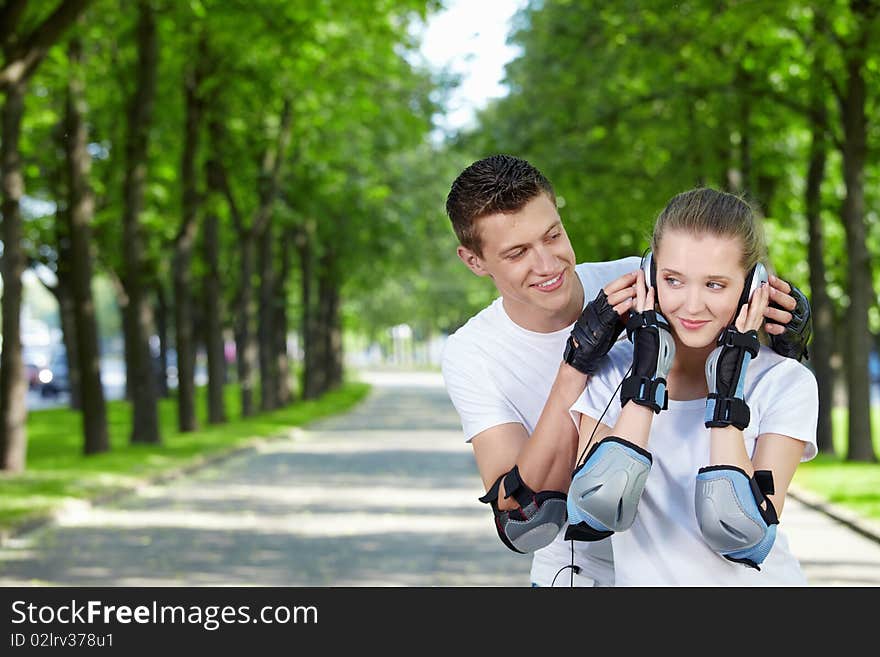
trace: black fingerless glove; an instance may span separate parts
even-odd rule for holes
[[[804,358],[809,358],[807,346],[812,332],[811,309],[808,299],[799,289],[792,285],[790,295],[796,300],[796,308],[791,311],[792,319],[788,324],[782,325],[785,331],[781,334],[769,336],[772,349],[780,355],[800,361]],[[786,310],[772,301],[770,306],[782,310]]]
[[[567,341],[563,359],[567,363],[584,374],[593,374],[598,368],[598,363],[608,352],[623,330],[624,324],[619,315],[609,303],[604,290],[600,290],[595,299],[589,302],[575,324]]]

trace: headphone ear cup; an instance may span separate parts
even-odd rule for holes
[[[738,310],[745,304],[749,303],[755,291],[759,289],[763,283],[769,283],[768,273],[763,263],[758,262],[750,271],[747,275]]]
[[[656,267],[652,253],[649,249],[642,258],[641,267],[645,276],[646,285],[653,287],[656,291]]]
[[[755,265],[754,269],[748,297],[750,301],[754,292],[758,290],[764,284],[769,284],[769,279],[768,274],[765,266],[760,261]]]

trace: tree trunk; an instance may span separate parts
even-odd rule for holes
[[[169,312],[167,296],[163,284],[158,280],[155,285],[155,310],[154,314],[155,320],[156,340],[150,350],[151,358],[159,360],[153,364],[156,379],[157,393],[161,398],[170,398],[169,373],[170,368],[169,361]],[[174,365],[175,379],[177,376],[177,364]]]
[[[866,84],[863,75],[866,41],[866,35],[862,26],[863,36],[849,51],[846,58],[847,83],[842,105],[842,115],[844,131],[843,156],[843,175],[846,187],[846,194],[843,206],[843,218],[846,234],[850,304],[847,313],[846,331],[847,357],[847,378],[849,423],[847,460],[860,461],[876,461],[871,436],[870,411],[870,381],[867,356],[872,345],[868,320],[868,311],[874,297],[871,279],[870,255],[867,249],[867,233],[864,217],[864,171],[867,152]]]
[[[262,234],[258,237],[260,270],[259,277],[258,342],[261,398],[260,402],[261,410],[275,410],[278,406],[278,373],[277,368],[274,313],[276,301],[274,297],[276,293],[274,263],[274,232],[272,224],[267,224]]]
[[[239,237],[240,263],[240,281],[236,317],[236,349],[237,371],[241,397],[242,415],[247,418],[255,413],[254,402],[255,377],[257,369],[257,351],[252,324],[254,309],[253,292],[254,250],[253,237],[247,232]]]
[[[341,325],[339,313],[340,300],[339,295],[338,263],[334,251],[328,247],[324,252],[319,260],[318,295],[318,314],[320,326],[320,338],[324,345],[322,349],[324,356],[322,366],[325,371],[323,378],[324,383],[321,394],[341,385],[343,376],[343,361],[341,333]]]
[[[70,396],[69,407],[74,410],[81,410],[81,381],[78,350],[75,301],[73,297],[70,281],[72,274],[69,270],[71,254],[67,253],[59,261],[59,266],[58,270],[59,280],[57,285],[53,291],[59,306],[59,313],[62,330],[62,336],[68,367],[68,376],[70,388]],[[62,220],[66,223],[70,222],[69,212],[65,212]],[[65,246],[65,250],[69,251],[69,246]]]
[[[740,66],[736,69],[735,86],[739,103],[739,127],[740,141],[739,148],[740,158],[739,193],[744,193],[754,198],[756,191],[753,184],[753,169],[751,147],[751,113],[753,102],[751,88],[751,74]]]
[[[123,333],[123,358],[125,366],[125,374],[124,397],[126,401],[130,402],[132,398],[130,368],[132,368],[129,345],[129,340],[127,334],[127,315],[129,302],[127,293],[121,278],[122,272],[111,269],[107,269],[107,274],[112,286],[115,296],[118,309],[120,313]]]
[[[181,433],[196,430],[195,397],[195,344],[193,333],[192,299],[190,293],[192,286],[191,258],[198,227],[197,218],[199,200],[198,196],[196,164],[202,108],[199,96],[200,75],[198,59],[194,67],[189,67],[184,75],[185,118],[181,172],[182,198],[182,222],[175,240],[173,261],[174,303],[178,381],[177,395],[178,427]]]
[[[40,281],[46,290],[52,294],[58,306],[64,352],[68,365],[69,405],[72,410],[81,410],[79,365],[77,357],[74,306],[71,283],[72,273],[72,249],[71,244],[69,172],[69,118],[66,111],[53,134],[57,149],[65,151],[66,155],[48,168],[46,179],[53,198],[57,199],[55,218],[53,223],[56,255],[55,266],[56,281],[52,285],[37,274]]]
[[[24,189],[19,144],[24,107],[25,83],[6,85],[6,96],[2,111],[2,137],[0,141],[0,187],[2,191],[2,238],[3,242],[2,269],[3,282],[2,303],[2,353],[0,357],[0,414],[2,418],[2,435],[0,439],[0,469],[12,472],[23,472],[26,459],[26,398],[27,384],[23,370],[20,321],[22,298],[22,276],[25,261],[22,245],[22,222],[20,202]]]
[[[204,220],[203,256],[207,270],[203,280],[205,307],[205,338],[207,355],[208,379],[208,423],[213,424],[226,422],[224,387],[226,379],[226,368],[222,321],[223,310],[219,261],[220,244],[219,233],[219,220],[213,205],[222,193],[222,184],[218,168],[219,164],[215,150],[219,146],[212,143],[212,152],[205,165],[209,197],[208,210]],[[212,140],[215,131],[211,130]]]
[[[280,406],[287,406],[293,399],[290,382],[290,366],[287,349],[288,315],[288,290],[287,286],[290,273],[291,260],[290,255],[290,232],[285,229],[281,242],[281,259],[279,275],[276,281],[276,290],[274,297],[276,306],[274,312],[277,367],[279,373],[278,382],[278,402]]]
[[[813,328],[810,361],[817,379],[819,406],[817,430],[817,447],[821,453],[834,454],[832,422],[834,372],[831,363],[834,345],[834,332],[833,309],[827,288],[824,258],[824,238],[821,214],[821,189],[825,174],[827,155],[827,144],[825,136],[828,120],[821,80],[823,63],[817,53],[814,63],[810,124],[811,130],[811,141],[805,195],[806,212],[809,230],[808,253],[813,321]]]
[[[237,332],[240,380],[242,384],[242,408],[253,408],[253,379],[258,363],[257,347],[254,343],[253,325],[256,310],[253,298],[253,276],[255,269],[254,256],[261,238],[268,230],[277,193],[283,159],[290,140],[292,125],[292,104],[290,99],[284,99],[279,130],[275,141],[263,155],[258,188],[259,203],[250,227],[245,227],[233,203],[228,182],[225,187],[235,221],[241,247],[241,288],[239,298],[239,328]],[[261,395],[261,400],[270,400],[272,393],[264,390]],[[245,405],[245,393],[249,396]]]
[[[319,365],[322,359],[320,352],[323,346],[317,335],[317,315],[315,311],[312,291],[314,286],[314,272],[311,239],[311,231],[305,226],[298,230],[295,242],[299,258],[301,273],[302,319],[303,355],[302,395],[303,399],[314,399],[320,396],[323,385],[322,377],[323,373]]]
[[[69,223],[70,247],[70,285],[72,294],[76,342],[75,358],[68,358],[73,372],[73,362],[77,363],[84,435],[84,453],[88,455],[110,450],[104,392],[100,374],[99,336],[91,287],[92,275],[92,247],[91,222],[94,211],[94,197],[88,182],[91,160],[87,149],[88,137],[85,121],[86,110],[82,69],[82,46],[79,39],[72,39],[69,49],[71,72],[68,79],[67,120],[68,209],[65,215]]]
[[[158,419],[156,379],[150,351],[149,340],[152,329],[152,314],[142,270],[145,258],[143,238],[139,219],[142,208],[148,161],[148,136],[155,96],[158,51],[155,20],[149,0],[141,0],[138,5],[139,15],[136,35],[138,46],[137,84],[128,112],[128,136],[125,147],[126,163],[124,186],[123,239],[125,270],[123,281],[129,301],[125,314],[125,330],[129,356],[127,376],[132,397],[133,415],[131,443],[161,443]]]
[[[699,95],[686,100],[685,109],[689,129],[688,136],[691,142],[691,146],[688,150],[690,157],[695,187],[702,187],[706,185],[706,177],[704,151],[701,138],[701,127],[697,119],[695,108],[698,101],[703,100]]]

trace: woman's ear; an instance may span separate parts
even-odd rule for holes
[[[479,276],[487,276],[489,274],[484,265],[482,258],[468,248],[461,246],[457,246],[457,255],[468,268],[475,274]]]

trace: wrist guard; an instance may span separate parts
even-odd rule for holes
[[[500,539],[511,550],[520,553],[530,553],[549,545],[555,538],[566,522],[566,494],[556,491],[543,491],[535,493],[522,481],[516,464],[513,469],[499,477],[490,489],[479,501],[491,505],[494,515],[496,530]],[[499,510],[497,502],[502,480],[505,488],[505,498],[514,497],[521,508],[508,510]]]
[[[595,299],[589,302],[575,324],[567,341],[563,360],[583,374],[593,374],[597,370],[600,359],[606,355],[618,338],[624,327],[619,315],[608,302],[604,290],[600,290]]]
[[[706,428],[733,426],[741,430],[746,428],[750,421],[750,410],[744,399],[744,385],[747,367],[751,359],[757,357],[760,346],[756,331],[752,330],[742,334],[733,326],[728,326],[719,336],[717,348],[711,352],[707,360],[705,369],[709,393],[706,404],[705,423]]]
[[[774,494],[773,473],[768,470],[756,471],[751,479],[737,466],[719,465],[701,468],[698,472],[695,489],[695,511],[700,531],[709,546],[728,560],[760,570],[759,566],[766,558],[775,541],[778,515],[768,495]]]
[[[784,332],[779,335],[770,335],[771,348],[780,355],[800,361],[805,357],[809,358],[807,346],[812,334],[811,308],[807,297],[795,286],[791,285],[791,296],[796,300],[796,307],[791,311],[792,317],[791,321],[783,326]],[[770,306],[782,310],[786,310],[772,301]]]
[[[655,414],[668,407],[667,377],[675,355],[675,347],[668,322],[659,312],[652,310],[633,313],[626,325],[627,334],[634,346],[632,372],[622,383],[620,396],[622,408],[629,401],[651,408]]]

